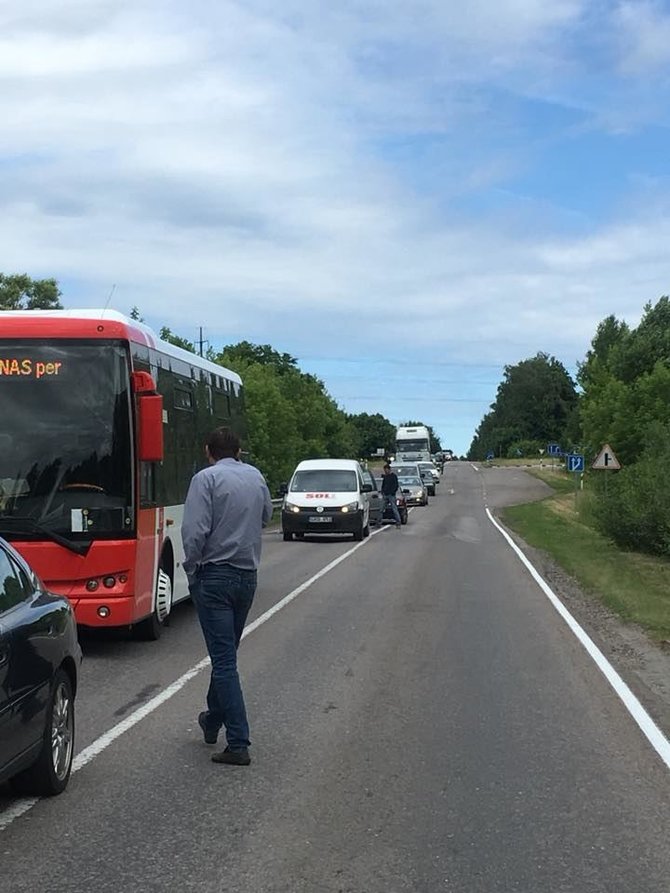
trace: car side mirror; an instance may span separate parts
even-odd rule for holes
[[[286,483],[281,483],[279,486],[278,490],[279,496],[283,497],[287,495],[288,491],[288,484]]]
[[[361,486],[361,492],[363,493],[367,493],[372,492],[374,488],[371,484],[367,483]]]

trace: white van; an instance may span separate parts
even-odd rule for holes
[[[360,540],[369,535],[369,501],[368,494],[373,487],[364,480],[361,466],[357,461],[346,459],[315,459],[300,462],[284,492],[284,500],[282,508],[283,541],[291,541],[294,535],[300,539],[306,534],[352,533],[355,540]]]

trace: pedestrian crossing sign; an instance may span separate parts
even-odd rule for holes
[[[600,451],[592,465],[592,469],[620,470],[621,465],[609,444],[605,444]]]

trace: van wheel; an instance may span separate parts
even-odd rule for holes
[[[364,527],[363,532],[363,537],[365,538],[369,537],[370,533],[370,528],[369,523]]]
[[[364,528],[362,520],[361,523],[360,528],[353,533],[353,537],[354,541],[362,541],[364,537]]]
[[[283,534],[283,541],[286,542],[292,541],[294,535],[290,532],[284,531]]]

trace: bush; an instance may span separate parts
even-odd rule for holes
[[[598,476],[593,483],[597,498],[592,507],[593,515],[600,530],[622,547],[659,555],[670,556],[670,476],[667,471],[670,466],[670,431],[656,429],[650,439],[650,445],[639,461],[617,473],[605,472],[595,472]]]
[[[546,449],[547,443],[536,440],[530,440],[527,439],[514,441],[507,450],[507,458],[530,458],[537,459],[541,454],[541,450]]]

